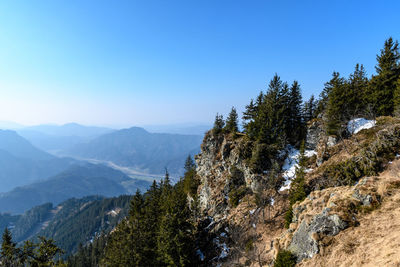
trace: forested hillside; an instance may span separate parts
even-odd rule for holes
[[[63,250],[64,257],[70,255],[78,250],[78,246],[90,244],[94,239],[98,238],[114,229],[119,222],[128,215],[130,201],[132,197],[127,195],[111,198],[106,198],[99,196],[93,196],[85,197],[80,199],[74,198],[53,206],[50,202],[33,208],[21,215],[16,215],[0,214],[0,221],[3,228],[9,227],[14,242],[21,244],[26,240],[39,241],[37,236],[43,236],[54,241],[57,246]]]
[[[138,189],[145,191],[151,185],[148,181],[133,179],[127,176],[123,173],[117,170],[98,164],[93,164],[83,163],[79,165],[74,165],[59,174],[42,181],[15,188],[9,192],[0,195],[0,211],[5,212],[18,213],[22,213],[35,206],[50,202],[56,205],[63,201],[73,197],[79,198],[89,195],[100,195],[108,197],[117,196],[123,194],[127,194]]]

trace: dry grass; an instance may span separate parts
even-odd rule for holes
[[[377,193],[381,195],[383,199],[380,207],[372,212],[361,214],[358,220],[361,224],[356,227],[352,227],[340,232],[337,236],[333,237],[329,245],[323,248],[320,253],[311,259],[304,261],[298,266],[361,266],[400,266],[400,191],[399,187],[400,183],[400,161],[397,160],[384,172],[377,178],[373,182]]]

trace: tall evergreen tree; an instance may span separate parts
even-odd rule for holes
[[[157,184],[155,180],[152,185],[148,191],[145,196],[145,204],[143,220],[143,236],[146,241],[143,247],[143,252],[144,266],[159,266],[157,250],[157,235],[159,228],[159,224],[161,216],[161,202],[160,204],[161,193],[160,188]]]
[[[377,57],[377,64],[376,69],[377,75],[372,77],[369,90],[371,97],[371,101],[375,108],[376,113],[378,116],[385,115],[392,115],[394,110],[394,105],[393,98],[397,80],[400,78],[400,67],[399,62],[400,58],[399,49],[399,44],[390,37],[390,38],[385,41],[383,49],[381,49],[380,53]]]
[[[347,111],[348,115],[348,119],[352,119],[352,117],[361,115],[365,115],[365,110],[369,103],[367,95],[368,79],[363,64],[356,64],[354,72],[350,76],[348,80],[347,97],[346,95],[348,104],[347,105],[348,109]]]
[[[236,134],[238,131],[238,115],[235,108],[233,106],[231,110],[231,111],[228,116],[226,120],[226,122],[224,130],[229,133]]]
[[[302,113],[302,98],[299,83],[295,80],[290,88],[288,108],[289,112],[288,121],[287,123],[288,127],[286,127],[289,140],[292,145],[299,144],[299,141],[303,139],[304,133],[305,128],[304,127]]]
[[[7,227],[5,229],[2,236],[1,255],[0,253],[1,258],[1,262],[3,266],[8,266],[12,267],[14,266],[18,266],[18,251],[16,247],[16,243],[13,242],[11,234]]]
[[[180,181],[171,193],[169,197],[164,204],[164,213],[160,221],[160,228],[158,236],[158,253],[161,264],[165,266],[193,266],[194,256],[194,245],[193,226],[190,220],[191,213],[187,204],[187,197],[183,189],[182,183]]]
[[[317,104],[314,95],[311,95],[310,99],[304,103],[303,112],[304,122],[306,123],[316,117],[316,112]]]
[[[214,134],[218,134],[221,133],[225,125],[225,122],[222,115],[219,115],[217,112],[215,119],[213,128],[213,132]]]
[[[347,96],[348,92],[347,89],[348,89],[346,81],[344,78],[342,78],[338,72],[333,72],[332,79],[326,84],[325,88],[328,88],[329,93],[327,107],[327,133],[331,135],[337,135],[340,129],[341,124],[344,120],[344,116],[347,112],[348,108]]]

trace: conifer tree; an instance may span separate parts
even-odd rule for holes
[[[145,205],[143,222],[143,236],[145,241],[146,241],[143,247],[143,252],[144,266],[158,266],[160,265],[157,259],[157,234],[159,229],[159,225],[161,214],[161,209],[160,202],[161,194],[160,189],[155,180],[152,185],[148,191],[145,196]]]
[[[377,64],[376,69],[377,75],[372,77],[369,90],[371,97],[371,101],[375,108],[377,116],[388,115],[392,115],[394,110],[394,105],[393,98],[397,80],[400,78],[400,67],[399,62],[400,58],[399,49],[399,44],[390,37],[385,41],[383,49],[381,49],[380,53],[377,57]]]
[[[347,119],[351,119],[355,116],[361,115],[365,115],[364,112],[369,102],[367,96],[368,79],[366,75],[366,72],[362,64],[356,64],[354,72],[350,76],[348,80],[347,96],[346,96],[348,104],[347,105],[348,109],[346,112],[349,114]]]
[[[317,103],[316,103],[314,95],[311,95],[310,99],[304,103],[303,114],[304,119],[305,123],[315,118],[316,117],[316,113]]]
[[[232,134],[236,134],[238,131],[238,115],[235,108],[233,106],[231,110],[231,111],[228,116],[226,120],[225,129],[224,127],[225,132],[232,133]]]
[[[1,255],[0,253],[1,259],[1,263],[5,266],[10,266],[10,267],[14,266],[18,266],[17,263],[17,256],[18,252],[16,246],[16,244],[12,241],[12,237],[10,232],[7,227],[5,229],[2,236]]]
[[[158,236],[158,254],[161,265],[168,266],[193,266],[194,256],[194,245],[193,226],[190,220],[190,216],[191,214],[187,204],[187,197],[184,192],[182,183],[179,182],[169,196],[169,197],[165,202],[164,208],[164,213],[160,221],[160,228]]]
[[[197,197],[197,190],[199,183],[198,179],[196,175],[196,166],[191,156],[189,155],[186,160],[185,165],[185,171],[183,179],[183,184],[185,193],[190,195],[193,199]]]
[[[302,98],[300,90],[300,84],[295,80],[290,88],[288,108],[289,112],[288,117],[287,128],[286,126],[287,131],[286,135],[287,135],[291,144],[294,145],[300,141],[303,137],[305,129],[303,125],[302,110]]]
[[[225,125],[225,122],[222,115],[219,115],[217,112],[215,119],[213,129],[213,133],[216,134],[220,134],[222,131]]]
[[[348,108],[347,96],[348,92],[347,89],[348,89],[346,81],[344,78],[342,78],[338,72],[333,72],[332,78],[325,86],[329,92],[327,107],[327,133],[330,135],[337,135],[340,129],[341,124],[344,120],[344,116],[347,112]]]
[[[63,253],[63,251],[55,244],[54,240],[50,239],[46,239],[45,237],[40,236],[39,238],[40,242],[38,246],[36,255],[33,258],[33,262],[36,264],[32,266],[54,266],[54,258],[59,254]]]

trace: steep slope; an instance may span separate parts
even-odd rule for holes
[[[141,128],[135,127],[131,127],[133,128],[121,130],[101,136],[85,144],[81,144],[67,151],[66,154],[75,157],[108,161],[121,166],[133,167],[138,170],[153,174],[163,174],[166,167],[170,173],[175,175],[182,173],[185,159],[190,154],[197,153],[202,137],[200,136],[169,134],[153,134],[148,132]]]
[[[287,250],[296,257],[299,266],[397,266],[399,262],[398,246],[400,222],[396,218],[400,187],[400,161],[398,157],[400,150],[400,120],[388,117],[379,117],[375,123],[342,140],[337,140],[324,134],[321,123],[310,122],[309,134],[316,138],[308,138],[308,147],[317,149],[308,153],[305,189],[308,195],[305,200],[293,205],[293,216],[290,220],[289,228],[285,229],[286,213],[289,208],[288,195],[290,191],[281,187],[286,169],[274,174],[273,169],[263,173],[253,172],[246,157],[248,140],[244,137],[238,136],[206,134],[201,152],[196,158],[197,170],[200,180],[198,191],[200,214],[199,223],[201,231],[199,249],[205,266],[213,265],[230,266],[238,265],[255,266],[273,265],[279,251]],[[292,156],[289,149],[282,152],[279,161],[280,166],[284,167],[284,158]]]
[[[40,150],[33,146],[26,140],[13,131],[6,131],[0,130],[0,178],[2,182],[0,184],[0,192],[4,192],[10,190],[15,187],[25,185],[33,182],[39,179],[44,179],[60,172],[66,169],[77,161],[76,160],[65,158],[57,158],[45,152]]]
[[[380,197],[380,202],[375,205],[366,203],[360,204],[357,219],[359,224],[354,227],[350,227],[337,235],[322,241],[324,242],[319,254],[315,255],[312,259],[306,260],[298,266],[397,266],[400,262],[398,251],[398,245],[400,242],[400,208],[398,204],[400,200],[400,175],[399,177],[400,163],[398,159],[389,165],[388,169],[377,177],[366,178],[358,183],[370,184],[369,190],[363,193],[375,194]],[[343,195],[347,190],[340,189],[340,194]]]
[[[4,212],[21,213],[34,206],[49,202],[56,204],[72,197],[81,197],[89,195],[100,195],[108,197],[129,193],[137,189],[145,191],[150,183],[142,180],[134,180],[125,175],[121,172],[102,165],[85,164],[81,166],[77,165],[73,166],[57,175],[40,182],[37,182],[26,186],[18,187],[9,192],[0,195],[0,211]]]
[[[54,157],[36,148],[32,145],[25,139],[18,135],[16,132],[8,130],[0,130],[0,150],[6,151],[16,157],[27,159],[38,160],[48,160]]]
[[[44,236],[48,238],[52,238],[56,243],[60,247],[64,250],[67,256],[77,250],[79,244],[86,244],[91,242],[93,238],[102,234],[110,232],[120,220],[126,216],[128,212],[131,196],[126,195],[112,198],[106,198],[98,196],[90,196],[79,199],[69,199],[56,206],[49,203],[34,207],[21,215],[8,216],[2,213],[0,217],[3,227],[9,227],[13,236],[14,241],[21,243],[26,240],[34,239],[38,236]]]

